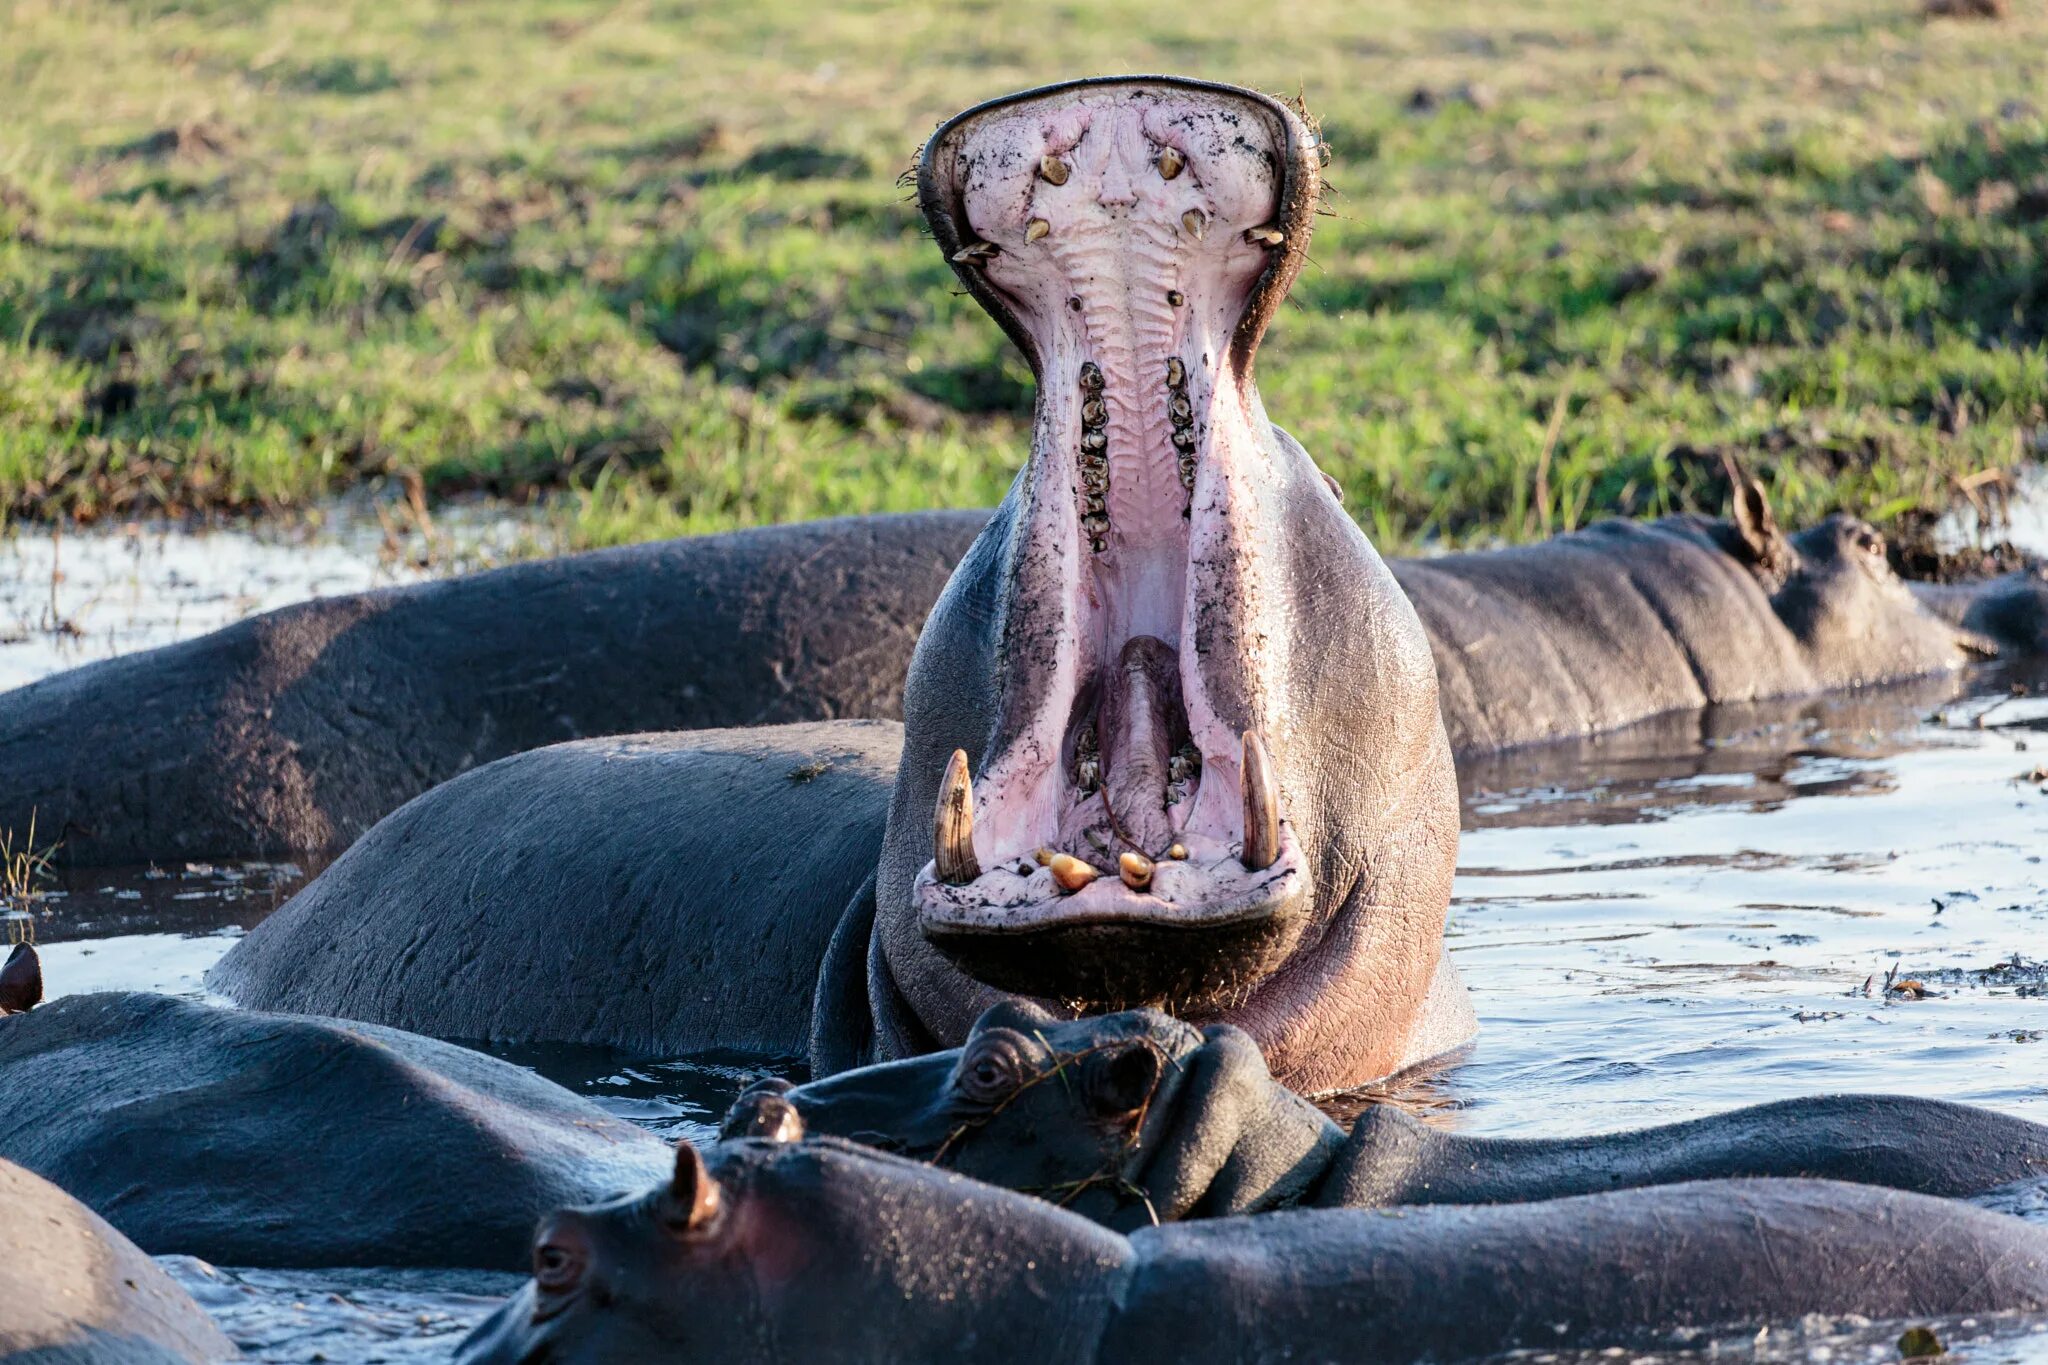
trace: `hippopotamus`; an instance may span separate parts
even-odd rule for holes
[[[42,1002],[44,994],[44,982],[39,954],[31,943],[25,941],[14,945],[4,963],[0,963],[0,1016],[29,1012]]]
[[[561,741],[641,730],[735,726],[898,714],[905,661],[924,615],[987,513],[973,511],[861,517],[748,530],[527,563],[461,578],[300,603],[164,648],[86,665],[5,694],[0,715],[0,828],[56,830],[62,862],[86,867],[198,858],[258,858],[339,850],[413,795],[487,760]]]
[[[147,1256],[93,1212],[53,1184],[5,1160],[0,1160],[0,1293],[0,1365],[206,1365],[239,1358],[239,1352],[183,1290]]]
[[[1043,1197],[1120,1231],[1159,1222],[1257,1213],[1279,1208],[1517,1203],[1707,1179],[1807,1177],[1889,1187],[1940,1197],[1992,1196],[2024,1182],[2048,1182],[2048,1127],[1978,1108],[1916,1097],[1847,1095],[1786,1100],[1647,1130],[1565,1139],[1494,1139],[1434,1129],[1387,1102],[1365,1109],[1348,1136],[1319,1109],[1273,1080],[1251,1038],[1226,1024],[1200,1029],[1151,1010],[1062,1022],[1018,1002],[991,1008],[959,1049],[858,1069],[798,1086],[771,1077],[741,1093],[721,1129],[727,1137],[836,1136],[940,1165],[975,1179]]]
[[[1957,668],[1990,644],[1976,631],[1922,608],[1888,570],[1874,532],[1843,518],[1786,538],[1754,485],[1742,484],[1734,518],[1600,526],[1537,549],[1440,558],[1389,571],[1299,445],[1264,417],[1252,354],[1304,252],[1318,179],[1315,137],[1285,105],[1229,87],[1149,78],[1068,83],[971,109],[936,132],[920,160],[918,195],[940,245],[1040,378],[1032,454],[924,622],[904,683],[902,731],[835,725],[570,744],[469,772],[398,811],[227,958],[212,983],[249,1005],[348,1015],[441,1034],[603,1042],[671,1051],[711,1045],[804,1050],[818,1072],[958,1044],[982,1009],[1012,996],[1080,1013],[1150,1003],[1250,1032],[1285,1083],[1308,1092],[1351,1088],[1456,1048],[1476,1025],[1440,942],[1458,833],[1453,745],[1506,745],[1600,729],[1661,710]],[[850,747],[870,755],[828,793],[791,782]],[[625,950],[640,966],[626,978],[665,1007],[614,990],[608,966]],[[869,857],[841,856],[880,823]]]
[[[520,1032],[559,1010],[495,964],[532,948],[522,926],[478,913],[505,892],[609,954],[626,943],[616,893],[674,857],[674,841],[623,840],[661,817],[721,850],[711,863],[676,861],[696,900],[684,917],[707,934],[640,942],[652,976],[706,980],[699,955],[794,937],[754,904],[764,888],[704,874],[736,858],[791,862],[777,880],[816,907],[849,906],[828,959],[841,978],[794,982],[779,964],[732,984],[788,1026],[826,996],[865,1012],[826,1041],[843,1054],[899,1055],[957,1042],[985,1007],[1009,992],[1096,1008],[1157,1001],[1246,1028],[1291,1083],[1317,1090],[1363,1083],[1462,1044],[1476,1025],[1441,943],[1458,832],[1456,784],[1426,636],[1391,574],[1300,448],[1266,421],[1252,375],[1255,346],[1303,259],[1317,196],[1318,146],[1304,121],[1280,102],[1229,87],[1152,78],[1070,83],[968,110],[935,133],[920,162],[919,195],[943,251],[1029,359],[1040,381],[1033,449],[1006,498],[951,577],[919,636],[905,683],[902,749],[869,887],[807,881],[810,826],[761,820],[783,794],[696,793],[658,818],[611,805],[592,838],[620,861],[572,856],[550,796],[600,778],[609,750],[585,749],[517,812],[438,802],[433,855],[413,856],[429,812],[405,807],[373,886],[355,849],[347,930],[307,909],[262,926],[220,969],[217,985],[242,1001],[418,1021],[421,992],[477,991],[518,1003]],[[543,903],[502,865],[486,870],[448,845],[530,811],[512,835],[577,884],[572,900]],[[469,980],[428,986],[415,954],[464,952]],[[665,1040],[701,1031],[701,1008],[655,1022]],[[316,953],[289,936],[340,934],[358,951]],[[399,905],[409,928],[393,940],[366,918]],[[370,945],[404,940],[406,954],[373,967]]]
[[[143,1250],[253,1267],[410,1266],[519,1269],[534,1220],[557,1205],[602,1199],[662,1177],[672,1159],[662,1140],[513,1064],[442,1042],[367,1025],[228,1010],[164,996],[111,994],[66,997],[0,1025],[0,1157],[56,1182],[89,1204]]]
[[[1334,1360],[1443,1361],[1527,1348],[1598,1348],[1686,1330],[1852,1313],[1879,1319],[2048,1307],[2048,1230],[2002,1214],[1908,1193],[1811,1180],[1707,1181],[1514,1205],[1381,1210],[1297,1210],[1115,1232],[1052,1204],[889,1154],[833,1140],[723,1142],[707,1155],[681,1146],[671,1180],[640,1196],[554,1214],[535,1231],[532,1280],[457,1350],[468,1365],[780,1361],[1087,1362]]]

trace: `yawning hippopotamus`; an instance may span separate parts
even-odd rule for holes
[[[535,1233],[533,1281],[466,1341],[457,1358],[472,1365],[650,1365],[687,1358],[725,1362],[1032,1362],[1036,1365],[1305,1360],[1445,1361],[1527,1347],[1595,1347],[1688,1329],[1851,1313],[1880,1318],[2048,1307],[2048,1229],[1946,1200],[1819,1181],[1712,1181],[1499,1207],[1292,1211],[1115,1233],[1050,1204],[888,1155],[826,1139],[795,1143],[725,1142],[706,1158],[684,1145],[671,1182],[641,1197],[555,1214]]]
[[[982,1181],[1046,1198],[1112,1227],[1260,1212],[1276,1208],[1515,1203],[1706,1179],[1773,1177],[1823,1178],[1949,1197],[1983,1196],[2023,1182],[2048,1181],[2048,1127],[1973,1107],[1911,1097],[1848,1095],[1789,1100],[1640,1131],[1567,1139],[1489,1139],[1429,1128],[1388,1103],[1367,1109],[1348,1137],[1319,1110],[1273,1080],[1250,1038],[1225,1024],[1202,1030],[1149,1010],[1062,1022],[1015,1002],[996,1007],[978,1021],[963,1048],[856,1070],[800,1086],[764,1080],[740,1095],[724,1124],[727,1137],[834,1135],[940,1165]]]
[[[210,1365],[239,1358],[238,1350],[164,1271],[93,1212],[52,1183],[0,1159],[0,1365]]]
[[[517,1066],[442,1042],[366,1025],[225,1010],[152,994],[70,996],[0,1026],[0,1155],[64,1186],[151,1254],[187,1253],[225,1264],[268,1267],[392,1265],[519,1269],[533,1221],[548,1209],[641,1187],[669,1168],[669,1148],[653,1135]]]
[[[369,1016],[459,1034],[409,993],[469,990],[415,959],[460,952],[475,990],[529,1012],[561,1013],[500,959],[534,954],[540,924],[614,954],[625,946],[618,891],[657,872],[676,849],[649,826],[706,832],[725,856],[674,861],[696,894],[688,917],[733,945],[801,937],[754,906],[763,885],[716,876],[731,859],[790,859],[772,894],[799,893],[818,915],[853,901],[822,981],[770,968],[733,984],[757,1008],[805,1020],[829,996],[813,1057],[898,1055],[952,1042],[1005,990],[1093,1008],[1156,1001],[1248,1029],[1290,1084],[1321,1090],[1366,1082],[1464,1042],[1474,1022],[1440,944],[1458,833],[1455,780],[1426,637],[1395,581],[1300,448],[1266,422],[1252,378],[1252,353],[1302,259],[1317,194],[1317,147],[1304,122],[1279,102],[1226,87],[1152,79],[1072,83],[974,109],[941,127],[922,156],[919,194],[942,247],[1041,377],[1032,456],[932,611],[909,669],[903,752],[870,890],[813,877],[803,849],[818,827],[759,818],[783,797],[697,790],[644,816],[624,802],[572,837],[551,797],[603,779],[603,746],[558,767],[512,838],[540,852],[573,899],[540,903],[523,880],[451,848],[504,825],[507,812],[445,799],[392,817],[409,832],[439,827],[426,858],[414,832],[358,848],[327,880],[346,891],[345,929],[317,889],[238,948],[216,980],[246,1002]],[[644,939],[649,976],[705,976],[695,954],[729,951],[701,937]],[[699,1007],[678,1018],[635,1016],[671,1045],[714,1011]],[[530,903],[487,925],[478,911],[504,894]],[[544,1035],[628,1041],[589,1024]],[[397,963],[364,955],[398,940],[412,945]],[[387,906],[408,928],[385,934]]]

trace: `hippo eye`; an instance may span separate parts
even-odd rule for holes
[[[581,1281],[586,1263],[582,1248],[563,1240],[546,1239],[538,1243],[533,1251],[533,1278],[537,1288],[544,1293],[558,1294],[573,1291]]]
[[[1032,1044],[1022,1035],[1005,1027],[985,1030],[970,1040],[955,1073],[955,1086],[966,1098],[978,1104],[989,1105],[1000,1103],[1015,1094],[1035,1073]]]

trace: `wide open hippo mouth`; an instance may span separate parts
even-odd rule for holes
[[[1317,176],[1313,134],[1285,107],[1249,92],[1154,77],[1059,86],[968,112],[938,131],[921,162],[920,194],[936,234],[975,294],[1029,355],[1040,382],[1031,460],[1015,497],[997,722],[977,778],[959,754],[939,789],[934,850],[913,889],[921,932],[971,974],[996,987],[1105,1008],[1164,1001],[1185,1009],[1225,1003],[1280,966],[1304,932],[1308,876],[1273,762],[1287,635],[1261,571],[1284,527],[1273,513],[1275,443],[1250,380],[1252,348],[1305,250]]]

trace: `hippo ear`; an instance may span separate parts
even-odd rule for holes
[[[701,1155],[690,1142],[678,1141],[674,1173],[664,1201],[663,1222],[672,1234],[680,1236],[694,1234],[703,1230],[716,1219],[722,1205],[722,1191],[706,1167]]]
[[[720,1139],[757,1138],[779,1143],[791,1143],[803,1140],[805,1128],[800,1111],[782,1092],[764,1088],[751,1089],[740,1096],[722,1124]]]
[[[24,942],[16,946],[0,969],[0,1014],[25,1013],[43,1001],[44,985],[39,956],[32,944]]]
[[[1774,571],[1781,561],[1784,542],[1763,486],[1724,452],[1723,457],[1724,466],[1731,488],[1731,520],[1736,531],[1741,555],[1752,565],[1765,571]]]

